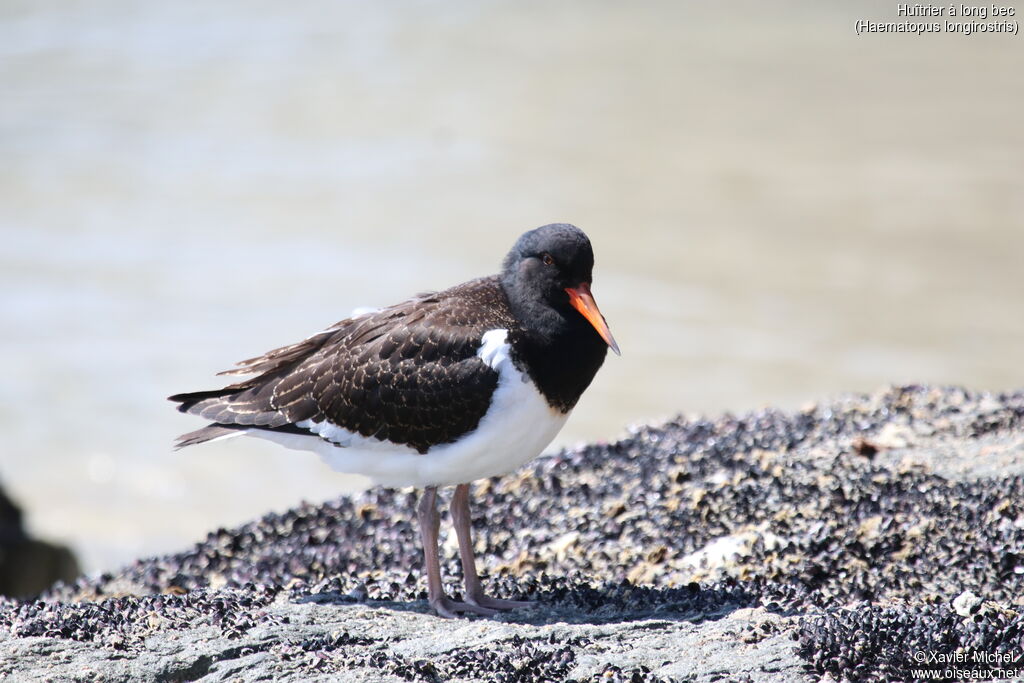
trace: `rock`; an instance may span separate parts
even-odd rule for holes
[[[589,445],[540,459],[519,473],[477,485],[476,541],[489,589],[497,596],[533,600],[537,606],[488,619],[443,620],[428,613],[411,492],[380,489],[321,505],[304,505],[231,529],[219,529],[183,553],[140,560],[118,572],[54,587],[36,601],[0,600],[0,676],[81,680],[85,670],[104,680],[450,680],[769,681],[910,679],[920,653],[975,652],[1011,657],[1024,652],[1024,439],[1024,391],[990,396],[960,389],[912,386],[818,402],[795,414],[763,409],[749,415],[678,419],[656,426],[637,426],[618,443]],[[446,545],[441,558],[449,592],[459,592],[457,551]],[[869,457],[850,447],[857,439],[888,444]],[[960,664],[959,678],[978,678],[985,659]],[[900,431],[913,423],[912,439]]]

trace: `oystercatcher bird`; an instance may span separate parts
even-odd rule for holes
[[[345,319],[314,336],[245,361],[221,375],[255,375],[221,389],[173,395],[179,410],[212,421],[209,425],[178,438],[178,448],[240,434],[268,439],[287,447],[317,452],[334,470],[365,475],[380,485],[424,487],[418,510],[428,584],[429,603],[440,616],[451,617],[459,613],[489,614],[530,604],[485,596],[476,570],[470,524],[469,481],[507,473],[537,456],[552,441],[602,364],[608,348],[620,351],[590,292],[594,256],[588,237],[570,224],[550,224],[522,234],[506,257],[500,274],[470,281],[440,292],[421,295],[387,308]],[[454,601],[443,592],[438,554],[439,515],[435,504],[438,486],[456,484],[450,507],[464,574],[465,602]]]

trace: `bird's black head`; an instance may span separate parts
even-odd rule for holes
[[[523,233],[506,257],[503,264],[503,279],[507,285],[527,290],[552,304],[568,303],[568,297],[563,290],[584,283],[591,284],[594,259],[593,252],[589,239],[581,230],[570,224],[551,224]]]
[[[574,326],[583,321],[589,322],[608,345],[618,354],[618,348],[590,292],[594,259],[592,247],[585,233],[573,225],[561,223],[546,225],[524,233],[517,241],[503,262],[502,283],[515,312],[524,314],[541,325],[552,327],[567,324]]]

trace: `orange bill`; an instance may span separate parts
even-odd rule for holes
[[[571,305],[578,310],[595,329],[608,345],[617,355],[622,355],[591,293],[589,284],[585,282],[574,288],[565,289],[569,296]]]

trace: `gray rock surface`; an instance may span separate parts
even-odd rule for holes
[[[16,681],[42,677],[59,680],[88,680],[94,675],[105,681],[215,681],[272,679],[300,681],[339,678],[352,681],[475,680],[615,680],[618,669],[642,677],[712,681],[749,674],[759,680],[783,682],[809,680],[794,654],[792,639],[779,633],[787,628],[785,619],[758,609],[725,610],[715,613],[674,614],[667,617],[638,614],[635,619],[598,623],[580,622],[578,614],[550,612],[538,621],[472,620],[441,622],[433,615],[396,606],[338,605],[288,600],[283,597],[266,608],[268,621],[233,639],[215,627],[197,622],[184,629],[156,630],[131,652],[44,637],[27,637],[4,643],[5,664],[0,664],[0,672]],[[744,634],[765,624],[775,634],[759,641],[744,640]]]
[[[491,619],[444,620],[429,614],[424,598],[411,492],[380,489],[319,506],[306,505],[230,530],[219,529],[185,553],[139,561],[119,572],[55,587],[35,601],[0,600],[0,680],[468,680],[540,681],[545,680],[907,680],[918,667],[963,678],[1024,666],[1024,392],[999,395],[914,386],[842,398],[789,414],[769,410],[739,417],[681,419],[637,429],[618,443],[592,445],[539,460],[522,472],[476,486],[478,550],[494,594],[534,600],[537,606]],[[447,543],[442,554],[451,593],[459,591],[456,547]],[[928,657],[960,652],[970,660]]]

